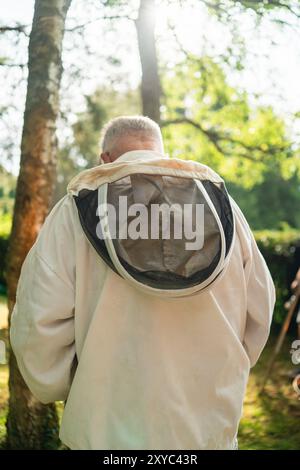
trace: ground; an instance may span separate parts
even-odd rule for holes
[[[239,431],[239,449],[300,449],[300,428],[299,424],[300,414],[300,398],[293,389],[291,379],[286,378],[286,372],[293,367],[289,352],[292,338],[287,338],[279,358],[276,362],[271,377],[263,394],[259,395],[261,385],[269,359],[274,347],[275,336],[271,336],[269,341],[258,363],[251,373],[244,404],[244,409]],[[0,449],[4,442],[5,434],[5,417],[7,412],[8,390],[8,370],[6,365],[0,365]],[[5,311],[4,300],[0,298],[0,323],[1,321],[1,311],[3,321]],[[0,339],[7,339],[7,329],[3,328],[0,332]]]
[[[287,377],[286,373],[294,367],[291,361],[289,352],[292,339],[287,337],[281,353],[276,362],[270,379],[266,387],[265,392],[260,395],[261,385],[271,353],[273,353],[275,336],[271,337],[259,361],[252,371],[247,388],[247,393],[245,399],[243,417],[240,424],[239,433],[239,449],[254,449],[273,450],[277,449],[288,450],[300,450],[300,428],[299,424],[300,416],[300,398],[293,389],[292,380]]]

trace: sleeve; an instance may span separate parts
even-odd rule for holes
[[[68,395],[76,362],[74,320],[75,246],[72,224],[71,207],[72,202],[67,195],[55,206],[46,219],[35,243],[28,253],[22,266],[16,294],[16,302],[12,313],[10,331],[11,346],[16,358],[21,373],[27,385],[35,397],[43,403],[48,403],[58,400],[65,400]]]
[[[250,366],[253,367],[257,362],[269,336],[272,319],[276,296],[274,284],[271,275],[264,259],[259,250],[250,228],[243,214],[235,202],[234,205],[237,223],[237,229],[243,251],[244,263],[244,272],[246,289],[247,309],[246,323],[243,342],[244,347],[250,360]]]

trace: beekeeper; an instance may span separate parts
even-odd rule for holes
[[[69,183],[67,194],[52,209],[24,262],[18,285],[16,301],[11,320],[10,339],[22,375],[32,393],[43,403],[66,401],[60,431],[60,439],[72,449],[237,449],[237,433],[250,368],[255,365],[268,338],[275,298],[274,286],[270,274],[241,210],[228,194],[223,179],[208,167],[195,161],[172,158],[165,156],[159,126],[149,118],[140,116],[122,116],[111,121],[103,128],[101,165],[82,172]]]

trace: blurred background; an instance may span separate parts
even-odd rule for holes
[[[109,118],[124,114],[144,114],[158,122],[162,129],[166,152],[171,157],[196,160],[210,166],[224,178],[228,189],[245,214],[273,276],[277,291],[277,299],[270,339],[262,357],[251,374],[238,441],[241,449],[300,449],[300,393],[292,384],[294,376],[290,352],[291,342],[297,338],[296,307],[284,342],[263,393],[259,393],[275,343],[287,313],[284,304],[292,294],[290,286],[300,264],[300,2],[284,0],[245,1],[183,0],[0,0],[0,305],[0,337],[8,347],[8,317],[13,305],[17,281],[22,263],[51,207],[65,194],[68,181],[79,172],[98,164],[100,130]],[[30,397],[11,355],[7,354],[7,364],[0,365],[0,446],[15,448],[60,448],[57,432],[62,404],[46,406],[35,402],[28,415]]]

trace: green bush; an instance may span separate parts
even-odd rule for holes
[[[298,267],[300,267],[300,230],[285,229],[283,226],[283,230],[277,231],[269,230],[255,231],[254,233],[258,246],[264,257],[272,275],[276,289],[276,303],[274,317],[274,322],[278,324],[282,322],[286,315],[286,311],[284,308],[284,303],[290,295],[290,284],[295,274]]]
[[[9,213],[0,213],[0,238],[8,238],[11,230],[12,220],[12,215]]]

